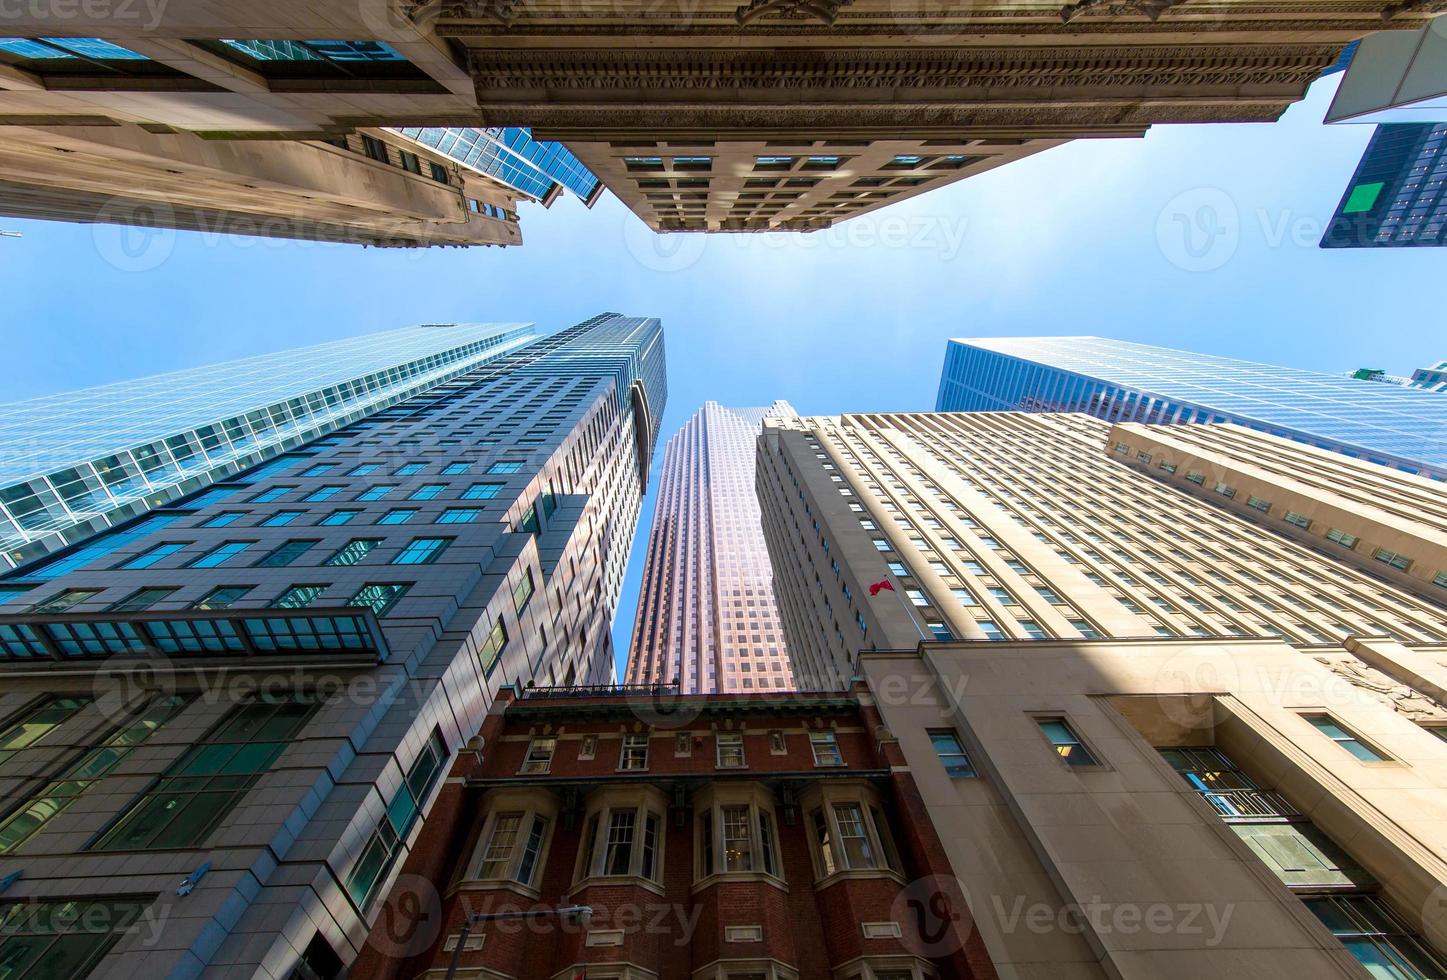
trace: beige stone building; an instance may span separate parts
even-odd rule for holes
[[[475,124],[478,116],[471,77],[447,44],[389,0],[217,3],[102,0],[77,5],[57,0],[13,5],[5,10],[0,35],[0,214],[385,245],[519,245],[514,190],[379,129],[383,126]]]
[[[897,0],[579,0],[569,3],[504,0],[445,0],[434,28],[465,48],[481,109],[491,123],[531,125],[540,138],[562,140],[655,230],[733,231],[818,228],[1074,138],[1140,136],[1154,123],[1274,120],[1352,39],[1377,30],[1420,27],[1430,5],[1377,1],[1244,3],[1228,0],[1049,0],[979,4]]]
[[[853,415],[770,422],[760,443],[759,488],[780,606],[800,685],[831,686],[856,673],[869,681],[890,738],[897,739],[943,839],[969,912],[1002,978],[1443,977],[1447,959],[1447,585],[1442,546],[1447,497],[1437,483],[1232,426],[1116,426],[1080,415],[971,414]],[[919,908],[940,913],[936,883],[919,882]]]

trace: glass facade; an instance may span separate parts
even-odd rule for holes
[[[601,190],[601,182],[561,143],[535,141],[528,129],[515,127],[489,127],[485,128],[404,128],[396,130],[400,134],[434,149],[463,165],[491,177],[545,204],[550,204],[561,188],[566,188],[591,207]]]
[[[11,567],[151,509],[474,368],[533,340],[535,329],[527,324],[433,324],[394,330],[272,354],[13,403],[0,407],[0,550]]]
[[[1322,248],[1439,246],[1447,243],[1447,154],[1442,153],[1447,123],[1404,124],[1378,125],[1320,242]]]
[[[1084,412],[1107,420],[1156,423],[1229,422],[1437,479],[1447,478],[1447,401],[1431,392],[1404,386],[1362,383],[1351,378],[1096,337],[959,338],[949,342],[936,405],[938,411],[991,411]]]

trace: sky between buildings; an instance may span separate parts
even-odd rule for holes
[[[2,402],[423,322],[520,320],[555,330],[605,310],[664,319],[670,391],[662,436],[667,439],[706,398],[741,407],[788,399],[802,414],[932,409],[946,339],[952,336],[1096,334],[1331,372],[1369,366],[1402,373],[1447,356],[1440,295],[1447,257],[1440,249],[1320,250],[1317,243],[1372,132],[1371,126],[1320,125],[1340,75],[1323,80],[1276,125],[1157,126],[1144,140],[1082,140],[811,235],[655,236],[608,194],[590,212],[570,197],[548,209],[522,205],[523,248],[396,250],[3,219],[0,228],[23,231],[23,239],[0,238]],[[653,499],[650,492],[614,632],[620,660],[626,653]]]

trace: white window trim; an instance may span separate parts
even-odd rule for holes
[[[623,734],[620,741],[617,770],[619,772],[648,772],[651,753],[651,739],[649,733],[632,732]],[[630,740],[642,739],[644,751],[643,765],[638,767],[625,766],[626,753]]]
[[[810,855],[814,868],[816,887],[823,887],[840,880],[859,878],[891,878],[903,883],[904,877],[897,868],[900,860],[879,793],[867,783],[851,780],[841,780],[830,784],[811,787],[800,798],[800,808],[810,846]],[[876,867],[860,868],[844,866],[843,851],[838,845],[841,839],[835,807],[840,804],[854,804],[860,806],[868,844],[880,863]],[[823,849],[814,825],[813,813],[821,809],[830,836],[836,867],[832,872],[827,870],[823,856]],[[875,814],[885,823],[882,827],[876,825]]]
[[[714,735],[715,747],[715,765],[717,769],[739,770],[747,768],[747,755],[743,731],[716,731]],[[737,738],[740,752],[740,764],[736,766],[730,765],[726,766],[722,762],[722,745],[725,737],[730,739]]]
[[[533,736],[529,740],[518,774],[535,775],[548,774],[551,770],[551,763],[556,758],[558,741],[557,736]],[[542,769],[528,768],[535,763],[531,761],[534,745],[541,741],[552,741],[552,749]]]
[[[693,796],[694,890],[698,891],[720,881],[764,881],[786,891],[778,821],[773,793],[759,782],[710,784]],[[751,849],[758,867],[744,871],[723,870],[723,806],[748,805]],[[763,850],[759,829],[760,814],[767,816],[771,833],[774,871],[770,873],[762,868]],[[700,845],[705,814],[710,818],[714,870],[705,875],[703,849]]]
[[[933,965],[926,960],[907,954],[889,956],[870,956],[858,957],[834,968],[832,972],[834,980],[878,980],[883,975],[908,972],[913,980],[936,980],[938,975]]]
[[[575,863],[573,892],[592,884],[630,882],[661,894],[666,850],[668,800],[661,790],[647,785],[601,788],[589,795],[581,824],[579,849]],[[603,873],[611,812],[635,811],[635,835],[627,874],[611,875]],[[657,819],[658,835],[654,850],[654,877],[643,877],[642,872],[644,830],[649,813]],[[584,867],[584,858],[590,854],[587,842],[583,840],[595,815],[599,818],[593,830],[593,840],[588,866]]]
[[[527,836],[535,818],[540,817],[547,823],[532,876],[532,883],[539,881],[547,862],[558,818],[558,800],[555,794],[537,788],[493,790],[483,797],[482,806],[485,814],[460,886],[510,889],[535,898],[541,893],[535,884],[519,882],[516,877],[523,858]],[[519,834],[513,846],[504,875],[487,878],[480,877],[481,865],[496,826],[497,817],[505,813],[520,813]]]
[[[839,744],[837,732],[833,729],[811,730],[809,734],[811,751],[813,755],[813,763],[815,767],[828,768],[839,768],[845,766],[842,749]],[[820,761],[818,745],[814,739],[829,738],[838,761],[828,762]]]

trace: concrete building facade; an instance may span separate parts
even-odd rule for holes
[[[1442,574],[1447,502],[1439,483],[1233,426],[1114,425],[1079,414],[974,413],[849,416],[768,422],[760,444],[759,489],[781,611],[800,683],[863,676],[924,797],[1000,976],[1186,978],[1238,975],[1428,978],[1442,975],[1447,939],[1447,871],[1441,830],[1447,820],[1447,577]],[[946,754],[960,759],[953,777],[935,765]]]
[[[730,409],[709,401],[667,442],[626,673],[628,684],[676,685],[681,694],[794,689],[793,679],[773,594],[772,573],[763,536],[755,487],[756,442],[764,418],[795,416],[789,403],[777,400],[770,408]]]
[[[512,977],[527,980],[575,976],[661,980],[828,977],[843,980],[961,980],[996,976],[969,919],[915,785],[861,685],[856,691],[680,696],[660,715],[648,689],[534,689],[495,701],[471,752],[460,755],[354,974],[373,979]],[[944,920],[916,913],[947,900],[959,916]]]
[[[504,685],[597,683],[612,676],[611,627],[666,391],[662,328],[657,320],[605,314],[542,339],[79,545],[6,576],[0,614],[0,873],[0,959],[11,977],[336,976],[361,948],[380,903],[421,829],[456,749],[478,731],[497,690]]]

